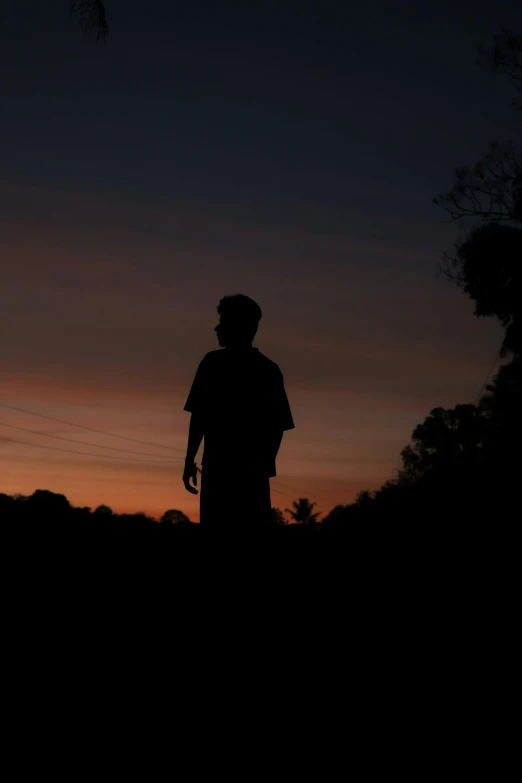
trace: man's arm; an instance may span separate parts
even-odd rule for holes
[[[200,414],[192,413],[190,421],[189,430],[186,459],[187,462],[194,462],[198,450],[204,435],[204,425],[203,418]]]
[[[196,413],[192,413],[190,421],[187,451],[183,476],[183,482],[187,491],[193,494],[198,494],[198,491],[194,488],[197,485],[197,469],[194,460],[204,435],[204,425],[203,418]],[[190,479],[192,479],[194,486],[191,486]]]
[[[283,429],[276,429],[271,433],[270,446],[271,456],[275,459],[279,450],[284,432]]]

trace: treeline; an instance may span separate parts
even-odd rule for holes
[[[322,524],[338,527],[351,521],[374,519],[391,522],[406,519],[421,521],[429,517],[439,520],[474,521],[483,520],[505,522],[515,518],[520,502],[518,487],[522,430],[522,381],[521,377],[522,331],[522,134],[504,143],[490,142],[488,150],[475,164],[456,168],[454,188],[433,198],[433,203],[444,208],[452,220],[475,220],[468,233],[456,242],[454,255],[444,253],[441,269],[450,282],[458,286],[474,303],[476,317],[495,317],[505,330],[497,359],[504,362],[491,383],[479,391],[475,404],[460,404],[451,409],[435,408],[413,432],[412,443],[402,450],[402,467],[397,476],[376,492],[362,491],[355,504],[334,509]],[[507,77],[517,92],[522,94],[522,35],[504,30],[490,47],[479,46],[481,64]],[[516,111],[522,111],[522,101],[515,96],[513,102]]]
[[[74,507],[63,494],[43,489],[38,489],[28,496],[19,494],[11,495],[0,493],[0,519],[4,525],[9,522],[14,523],[21,529],[28,528],[46,530],[57,529],[69,531],[80,531],[96,533],[126,535],[149,532],[160,535],[170,531],[189,531],[198,529],[199,525],[191,521],[181,510],[169,509],[157,520],[141,511],[131,514],[116,514],[108,505],[101,505],[93,510],[89,507]],[[288,509],[292,523],[290,526],[280,508],[272,508],[272,528],[305,528],[309,530],[318,530],[317,514],[312,514],[314,505],[304,497],[293,503],[293,509]],[[248,527],[248,511],[245,511],[245,527]]]
[[[522,424],[522,360],[519,354],[501,368],[477,405],[461,404],[452,409],[437,408],[414,430],[411,443],[402,450],[402,467],[397,476],[375,492],[364,491],[359,494],[355,504],[336,507],[323,521],[323,526],[336,528],[359,520],[377,520],[390,523],[430,519],[449,520],[453,522],[509,520],[520,505],[519,479]]]
[[[64,495],[43,489],[37,489],[29,496],[19,494],[11,495],[0,493],[0,516],[2,520],[20,523],[33,523],[43,526],[47,524],[65,522],[89,530],[117,528],[125,527],[129,529],[145,529],[152,526],[166,528],[178,525],[185,528],[193,524],[183,512],[176,510],[169,510],[162,516],[159,526],[157,520],[140,511],[133,514],[116,514],[106,505],[100,505],[94,511],[89,507],[74,507]]]

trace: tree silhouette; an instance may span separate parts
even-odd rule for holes
[[[349,505],[337,505],[325,516],[321,522],[321,530],[330,531],[339,531],[347,528],[356,520],[358,511],[356,504],[351,504]]]
[[[500,368],[492,383],[486,386],[486,392],[481,398],[479,406],[487,418],[488,425],[485,449],[491,471],[501,478],[504,485],[510,475],[513,486],[518,486],[518,478],[517,473],[520,462],[520,434],[522,430],[522,358],[519,354],[511,361]]]
[[[276,507],[272,507],[272,524],[276,526],[284,526],[288,525],[288,521],[284,517],[282,510]]]
[[[298,500],[292,502],[293,509],[285,509],[295,523],[301,524],[313,527],[317,524],[317,519],[321,512],[312,513],[313,509],[316,505],[316,503],[310,503],[307,498],[298,498]]]
[[[486,394],[482,396],[479,405],[492,419],[502,417],[508,421],[519,415],[522,407],[522,397],[521,393],[522,381],[522,357],[517,356],[510,362],[501,367],[491,383],[486,386]]]
[[[449,192],[439,194],[431,200],[435,205],[444,207],[452,221],[468,217],[481,219],[487,221],[520,221],[522,217],[522,173],[520,152],[512,140],[502,143],[491,141],[487,150],[474,166],[462,166],[455,170],[455,184]]]
[[[491,222],[474,228],[464,242],[457,243],[457,254],[460,265],[460,279],[459,284],[471,299],[475,301],[475,315],[496,317],[505,328],[505,335],[501,350],[504,356],[507,352],[522,353],[522,228]]]
[[[520,137],[516,144],[511,140],[503,144],[492,140],[487,151],[474,166],[465,166],[455,169],[456,180],[452,190],[432,198],[433,203],[444,208],[453,220],[471,217],[482,222],[477,226],[473,227],[466,238],[456,242],[457,257],[445,253],[440,267],[447,277],[459,286],[476,304],[475,315],[497,317],[506,329],[501,349],[503,355],[509,352],[520,353],[522,349],[521,309],[522,305],[520,260],[522,256],[522,154]],[[518,92],[522,90],[522,36],[505,30],[496,37],[492,51],[479,45],[483,65],[508,75]]]
[[[433,203],[446,209],[452,220],[468,217],[480,218],[486,221],[522,221],[522,160],[515,144],[510,140],[502,145],[496,141],[490,141],[488,150],[473,167],[463,166],[455,170],[456,181],[452,189],[433,198]],[[507,75],[517,91],[522,92],[522,34],[516,34],[508,30],[504,30],[494,37],[495,43],[493,47],[487,47],[482,44],[478,46],[479,56],[478,63],[484,67]],[[514,105],[518,110],[522,110],[522,102],[514,101]]]
[[[414,482],[435,468],[442,467],[446,470],[458,470],[459,465],[475,463],[481,460],[487,429],[486,417],[483,412],[472,404],[458,405],[453,409],[434,408],[425,420],[415,428],[412,436],[413,444],[405,447],[401,453],[403,467],[399,477],[400,481]]]
[[[70,0],[70,12],[79,16],[81,27],[86,32],[94,31],[96,34],[96,41],[105,41],[109,29],[107,21],[104,3],[100,0]]]
[[[373,493],[366,489],[365,489],[358,492],[355,499],[355,504],[360,508],[364,509],[370,506],[372,501],[375,496],[375,491]]]
[[[95,509],[94,513],[97,515],[108,517],[113,516],[113,512],[111,508],[107,505],[101,504]]]
[[[173,525],[177,524],[184,525],[191,525],[192,523],[190,519],[181,511],[176,509],[171,509],[166,511],[163,515],[160,520],[160,524],[167,525]]]
[[[71,504],[63,494],[55,493],[51,491],[38,489],[34,491],[32,495],[28,497],[26,502],[31,512],[35,515],[41,515],[44,521],[46,517],[59,516],[66,514],[71,510]]]
[[[482,44],[478,46],[479,55],[478,64],[495,72],[503,73],[508,76],[513,83],[516,90],[522,93],[522,34],[516,34],[506,28],[494,37],[495,44],[491,47],[487,47]],[[518,109],[522,109],[522,102],[514,98],[513,100],[514,106]]]

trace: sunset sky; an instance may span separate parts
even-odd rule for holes
[[[101,46],[68,15],[68,0],[7,0],[3,5],[0,46],[3,79],[0,160],[0,330],[2,366],[0,389],[0,492],[30,494],[37,488],[63,493],[75,505],[160,514],[177,507],[197,521],[199,500],[186,492],[180,480],[190,415],[182,410],[196,369],[205,352],[215,349],[216,305],[224,294],[245,293],[258,301],[264,313],[254,345],[281,366],[296,428],[285,435],[272,482],[272,504],[284,508],[299,496],[311,498],[325,514],[337,503],[350,503],[361,488],[375,489],[394,474],[413,429],[434,407],[473,402],[498,350],[502,331],[494,321],[474,318],[472,303],[436,270],[444,250],[450,251],[460,230],[430,198],[452,187],[454,167],[475,162],[491,140],[513,136],[516,120],[508,81],[475,65],[477,45],[504,28],[521,29],[522,13],[511,0],[478,1],[252,2],[107,0],[110,34]]]

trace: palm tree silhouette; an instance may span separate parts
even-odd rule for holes
[[[310,503],[307,498],[298,498],[298,500],[292,502],[293,509],[286,508],[285,510],[291,517],[295,524],[296,523],[314,527],[317,523],[317,519],[321,512],[312,513],[313,509],[316,505],[316,503]]]

